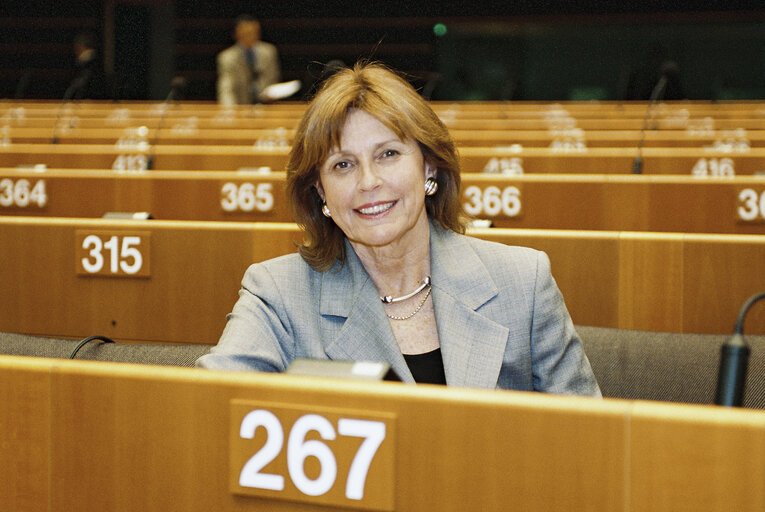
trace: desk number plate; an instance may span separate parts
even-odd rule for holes
[[[230,449],[230,489],[232,493],[267,498],[379,511],[389,511],[394,509],[395,419],[393,415],[374,412],[234,400],[231,404]]]
[[[76,262],[76,274],[83,275],[117,277],[150,277],[150,232],[90,230],[77,230],[75,234]]]

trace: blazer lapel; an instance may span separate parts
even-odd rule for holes
[[[509,332],[508,328],[489,319],[475,310],[497,295],[498,289],[489,271],[478,257],[466,239],[452,232],[431,225],[431,272],[435,312],[445,369],[447,384],[456,386],[494,388],[498,380]]]
[[[322,284],[320,310],[323,322],[331,317],[346,318],[338,330],[326,332],[330,341],[326,347],[325,351],[329,358],[334,360],[369,361],[383,361],[389,363],[398,376],[405,382],[415,382],[401,353],[381,304],[377,290],[351,246],[346,243],[346,263],[341,269],[336,267],[324,273]]]

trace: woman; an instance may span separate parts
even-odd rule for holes
[[[254,265],[246,271],[240,295],[217,347],[198,361],[198,366],[219,369],[282,371],[296,358],[384,361],[406,382],[447,383],[451,385],[601,395],[544,254],[527,248],[511,247],[464,236],[458,157],[448,130],[417,92],[405,81],[380,65],[358,65],[332,75],[313,99],[297,129],[287,168],[287,189],[297,223],[304,229],[304,242],[299,252]]]

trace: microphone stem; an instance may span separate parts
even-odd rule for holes
[[[765,292],[761,292],[750,297],[742,307],[739,313],[735,328],[735,333],[743,334],[743,325],[744,319],[749,309],[757,302],[765,298]]]
[[[653,119],[653,107],[666,86],[667,81],[667,77],[663,74],[653,89],[651,93],[644,117],[643,124],[640,133],[640,138],[637,147],[637,155],[633,163],[632,174],[642,174],[643,161],[642,158],[642,149],[644,144],[645,134],[647,130],[649,121]]]

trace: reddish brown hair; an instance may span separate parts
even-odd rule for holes
[[[316,270],[328,270],[337,260],[345,261],[344,234],[336,224],[321,213],[322,201],[315,188],[321,167],[332,149],[340,146],[342,131],[350,109],[362,110],[375,117],[402,140],[411,139],[418,143],[427,162],[436,168],[437,194],[425,198],[426,210],[430,219],[439,223],[445,228],[461,233],[465,232],[464,213],[459,199],[460,181],[459,158],[453,141],[446,127],[422,97],[408,82],[389,69],[377,63],[355,65],[337,72],[325,82],[308,107],[297,128],[287,164],[287,193],[295,220],[304,232],[304,241],[299,253]]]

